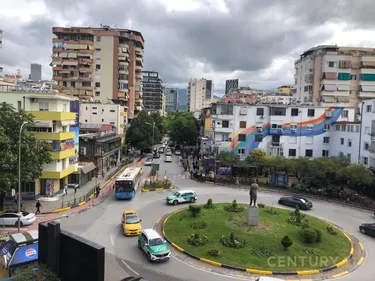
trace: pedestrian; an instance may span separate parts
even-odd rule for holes
[[[96,189],[96,197],[97,199],[100,193],[100,188],[99,185]]]
[[[40,212],[41,214],[40,209],[42,206],[39,200],[38,200],[36,204],[36,214],[40,214]]]
[[[68,187],[66,184],[64,187],[64,195],[68,195]]]

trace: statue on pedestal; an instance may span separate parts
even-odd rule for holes
[[[256,207],[257,195],[257,191],[259,187],[257,183],[257,180],[255,179],[253,179],[253,183],[250,186],[250,193],[249,191],[250,199],[250,204],[248,205],[252,206],[254,204],[255,208]]]

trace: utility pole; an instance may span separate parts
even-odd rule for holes
[[[29,122],[25,121],[24,121],[21,126],[20,128],[19,135],[19,157],[18,182],[18,221],[17,226],[18,224],[18,233],[20,233],[20,227],[21,205],[21,144],[23,127]]]

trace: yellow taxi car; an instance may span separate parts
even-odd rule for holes
[[[121,223],[123,228],[123,231],[124,235],[129,236],[136,236],[140,234],[142,230],[141,223],[142,220],[140,220],[135,210],[127,210],[125,211],[124,211],[121,219]]]

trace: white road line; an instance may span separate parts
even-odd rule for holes
[[[112,246],[114,247],[114,240],[112,235],[110,235],[110,238]]]
[[[365,223],[365,221],[360,220],[357,218],[347,215],[347,217],[348,217],[362,223]]]
[[[135,274],[139,276],[139,274],[134,270],[123,260],[121,260],[124,265]]]

